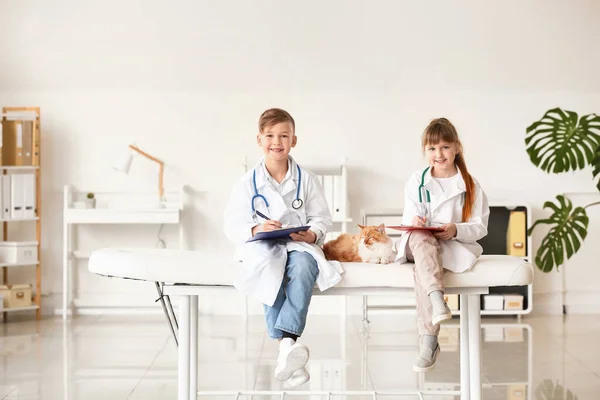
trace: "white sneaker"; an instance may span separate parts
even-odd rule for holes
[[[294,372],[291,377],[287,380],[288,385],[292,387],[296,387],[301,385],[309,381],[310,379],[310,375],[306,367],[302,367]]]
[[[281,381],[287,381],[295,371],[305,366],[309,358],[309,350],[305,345],[295,342],[290,338],[283,338],[280,343],[279,348],[279,355],[277,361],[277,365],[275,369],[275,379]]]

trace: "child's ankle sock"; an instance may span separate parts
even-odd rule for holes
[[[293,340],[295,342],[297,340],[298,336],[294,334],[284,331],[282,331],[282,338],[289,338]]]

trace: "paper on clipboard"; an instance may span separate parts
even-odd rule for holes
[[[386,226],[386,229],[387,228],[404,231],[423,230],[433,231],[437,232],[444,231],[444,228],[439,226],[415,226],[405,225],[401,225],[399,226]]]
[[[292,233],[296,233],[309,230],[310,226],[298,226],[296,227],[277,229],[272,231],[264,232],[258,232],[252,237],[246,241],[246,243],[253,242],[259,240],[287,239],[291,239],[289,235]]]

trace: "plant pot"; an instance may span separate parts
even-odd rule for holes
[[[94,198],[86,198],[85,201],[85,205],[87,209],[92,209],[96,208],[96,199]]]

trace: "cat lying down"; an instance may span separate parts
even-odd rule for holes
[[[386,264],[394,262],[397,254],[393,241],[386,233],[384,224],[377,226],[366,226],[358,225],[361,230],[356,235],[348,234],[342,234],[339,237],[324,244],[323,249],[326,259],[344,262],[361,262],[379,264]]]

